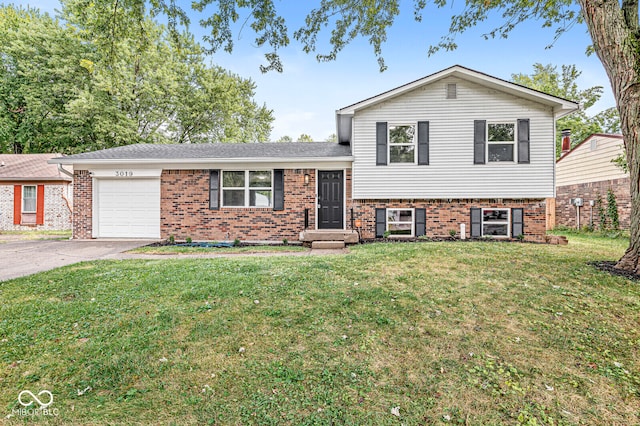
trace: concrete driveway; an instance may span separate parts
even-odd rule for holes
[[[13,241],[0,244],[0,281],[24,276],[79,262],[103,259],[118,258],[122,252],[149,244],[154,241],[144,240],[28,240],[24,241]]]

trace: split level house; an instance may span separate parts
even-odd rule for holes
[[[73,230],[74,238],[138,237],[206,240],[291,241],[327,230],[358,234],[363,240],[379,237],[448,237],[453,233],[467,237],[514,238],[522,236],[531,241],[545,241],[545,199],[555,196],[555,120],[578,109],[578,104],[460,66],[454,66],[405,85],[336,110],[338,143],[258,143],[232,144],[132,145],[58,158],[52,162],[73,167],[75,177]]]
[[[49,230],[70,230],[72,223],[72,172],[64,173],[54,164],[49,164],[48,161],[59,156],[59,154],[0,154],[0,231]]]

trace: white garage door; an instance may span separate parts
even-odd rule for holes
[[[160,238],[160,178],[141,178],[139,179],[97,179],[97,238]]]

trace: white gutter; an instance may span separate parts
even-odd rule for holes
[[[62,167],[62,163],[57,163],[58,170],[64,174],[68,176],[72,179],[74,178],[74,177],[73,173],[70,172]]]

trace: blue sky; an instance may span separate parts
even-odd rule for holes
[[[427,58],[427,48],[446,34],[451,16],[464,6],[464,2],[454,2],[440,9],[430,4],[421,23],[413,21],[413,1],[404,0],[402,13],[389,33],[383,52],[388,69],[381,74],[371,48],[366,40],[357,40],[342,51],[335,62],[318,63],[313,55],[303,54],[300,45],[293,40],[290,46],[280,51],[285,72],[261,74],[259,67],[264,61],[264,52],[269,50],[255,47],[254,35],[247,25],[235,32],[233,53],[220,52],[212,55],[211,61],[243,77],[251,78],[257,85],[255,100],[273,110],[275,119],[271,137],[273,141],[287,134],[295,139],[302,133],[310,134],[315,141],[322,141],[335,132],[335,110],[456,64],[462,65],[507,80],[515,73],[530,73],[534,63],[561,65],[575,64],[582,74],[578,84],[583,88],[599,85],[604,87],[604,94],[600,102],[586,112],[592,115],[615,104],[607,76],[596,55],[586,56],[585,51],[591,42],[585,26],[577,25],[559,39],[551,49],[545,49],[554,39],[554,29],[543,29],[538,22],[532,21],[517,27],[507,39],[484,40],[481,36],[501,21],[488,21],[457,37],[458,50],[450,52],[439,52]],[[291,33],[303,23],[305,12],[318,2],[307,0],[275,0],[280,12],[287,20],[287,24]],[[21,0],[13,3],[36,7],[51,13],[60,6],[57,0]],[[189,29],[199,39],[207,32],[197,24],[201,16],[190,9],[190,1],[177,0],[184,9],[190,11],[192,22]],[[319,47],[325,46],[329,35],[328,30],[320,38]]]

